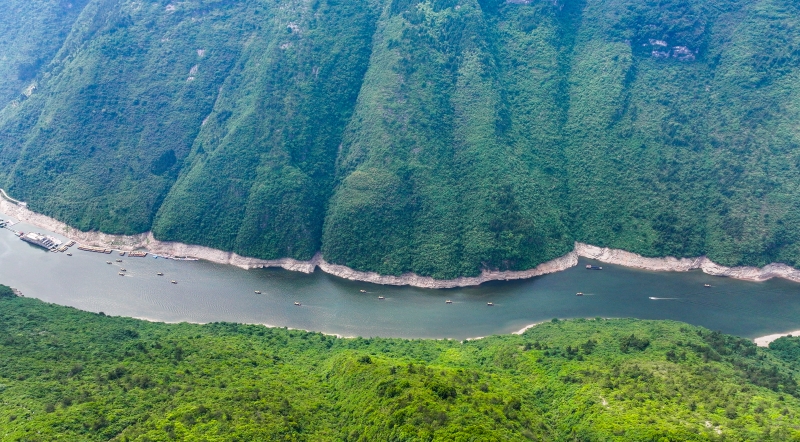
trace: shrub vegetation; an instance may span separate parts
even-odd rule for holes
[[[24,298],[1,298],[0,305],[0,434],[6,441],[96,440],[135,441],[204,440],[327,440],[350,441],[480,440],[685,441],[800,441],[800,393],[796,382],[799,338],[781,338],[770,349],[758,348],[750,341],[675,322],[621,319],[555,321],[531,328],[522,335],[498,336],[469,341],[366,338],[342,339],[311,332],[226,323],[201,325],[153,323],[89,313]]]

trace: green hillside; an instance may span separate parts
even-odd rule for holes
[[[723,265],[762,265],[777,261],[800,267],[800,167],[800,27],[800,7],[794,0],[258,0],[131,1],[125,0],[11,1],[0,27],[0,186],[38,210],[82,229],[129,234],[152,230],[157,238],[210,246],[256,257],[309,259],[320,250],[327,261],[386,274],[415,273],[441,278],[478,274],[483,269],[527,269],[568,252],[576,240],[653,256],[707,256]]]
[[[453,441],[536,440],[559,441],[800,441],[800,390],[797,385],[800,338],[780,338],[771,350],[757,348],[750,341],[671,321],[597,320],[555,321],[535,327],[522,335],[498,336],[474,341],[374,339],[340,339],[316,333],[226,323],[168,325],[82,312],[29,299],[11,297],[0,286],[0,436],[5,441],[102,440],[125,441],[216,440]]]

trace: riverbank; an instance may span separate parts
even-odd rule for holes
[[[770,343],[782,337],[787,336],[800,336],[800,330],[796,330],[790,332],[773,334],[759,337],[752,340],[757,346],[764,347],[768,347]]]
[[[672,257],[658,258],[648,258],[634,253],[616,249],[603,248],[581,243],[576,243],[575,253],[582,257],[596,260],[606,263],[654,271],[668,271],[683,272],[695,270],[701,270],[708,275],[730,277],[735,279],[762,282],[774,278],[781,278],[800,283],[800,270],[794,268],[785,264],[777,263],[771,263],[761,268],[744,266],[736,267],[726,267],[713,262],[705,256],[694,258],[676,258]]]
[[[245,269],[277,267],[292,271],[311,273],[318,267],[324,272],[344,279],[386,285],[405,285],[423,288],[439,289],[475,286],[486,282],[525,279],[565,270],[577,265],[579,256],[606,263],[647,270],[681,272],[700,270],[707,274],[751,281],[764,281],[777,277],[800,283],[800,270],[778,263],[770,264],[762,268],[752,267],[727,267],[714,263],[706,257],[688,258],[650,258],[622,250],[605,248],[577,242],[572,252],[524,271],[496,271],[484,270],[479,276],[442,280],[410,273],[397,276],[360,271],[341,265],[326,262],[319,253],[307,262],[288,258],[269,260],[241,256],[237,254],[203,246],[156,240],[151,232],[134,235],[114,235],[97,232],[85,232],[75,229],[60,221],[32,211],[25,206],[14,202],[9,198],[0,200],[0,212],[16,219],[59,234],[84,245],[117,249],[123,251],[143,250],[160,255],[190,256],[216,263],[232,265]],[[7,197],[3,191],[2,196]]]

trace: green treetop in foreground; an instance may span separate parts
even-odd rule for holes
[[[773,344],[774,350],[756,348],[750,341],[671,321],[605,320],[554,321],[534,327],[522,335],[498,336],[472,341],[379,339],[340,339],[316,333],[227,323],[169,325],[93,314],[22,298],[1,298],[0,313],[0,439],[10,441],[93,440],[140,441],[201,440],[216,441],[289,440],[375,441],[451,440],[456,441],[528,440],[579,441],[767,441],[800,440],[800,394],[796,381],[800,338],[782,338]]]

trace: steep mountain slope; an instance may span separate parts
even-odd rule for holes
[[[195,140],[193,152],[187,159],[180,179],[173,188],[160,211],[154,229],[157,236],[236,251],[247,256],[311,258],[319,248],[326,202],[333,192],[335,163],[342,132],[350,117],[367,64],[375,24],[373,8],[368,2],[342,2],[335,6],[319,3],[296,2],[283,4],[264,20],[269,11],[252,17],[259,29],[250,34],[234,69],[228,72],[213,109]]]
[[[31,94],[36,88],[36,77],[50,61],[63,44],[78,16],[87,3],[87,0],[79,0],[70,2],[57,0],[32,2],[21,0],[8,0],[3,3],[3,13],[0,17],[0,87],[0,101],[4,106],[11,101]]]
[[[576,240],[653,256],[707,256],[724,265],[800,264],[800,234],[790,227],[800,221],[800,140],[797,129],[800,51],[799,8],[792,0],[720,1],[676,0],[388,0],[194,1],[190,2],[90,0],[63,5],[35,1],[26,20],[0,22],[0,47],[13,62],[0,68],[19,75],[0,81],[0,185],[38,210],[85,230],[130,233],[152,230],[157,238],[205,245],[255,257],[308,259],[320,250],[328,261],[391,275],[410,271],[439,278],[478,274],[481,269],[526,269],[566,253]],[[15,4],[15,17],[26,17],[23,6]]]
[[[569,244],[555,192],[543,185],[548,182],[540,158],[549,146],[525,140],[524,128],[515,127],[505,84],[516,88],[515,78],[505,78],[497,53],[497,43],[492,27],[477,3],[441,2],[385,12],[373,48],[373,58],[362,89],[354,117],[344,137],[338,174],[342,178],[326,219],[323,252],[327,259],[384,273],[400,273],[408,269],[442,278],[478,272],[480,262],[491,267],[529,268],[568,251]],[[532,106],[523,100],[521,108]]]

